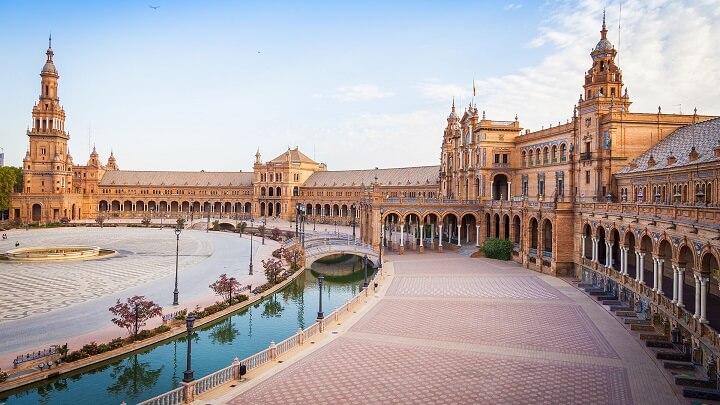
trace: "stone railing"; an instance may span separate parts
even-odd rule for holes
[[[613,202],[598,203],[592,202],[581,202],[576,206],[580,211],[603,215],[617,215],[630,216],[655,220],[660,219],[672,220],[679,223],[698,224],[716,229],[720,229],[720,207],[697,205],[666,205],[650,203],[639,203],[625,202],[621,203]]]
[[[706,323],[701,322],[691,313],[684,308],[672,303],[672,299],[664,295],[652,290],[650,286],[641,283],[628,275],[623,275],[613,268],[608,268],[597,263],[593,262],[590,259],[582,258],[582,269],[586,270],[606,279],[612,280],[621,286],[631,291],[639,297],[648,301],[652,307],[663,313],[667,318],[681,326],[687,331],[697,337],[714,356],[720,355],[720,336],[717,330]]]
[[[351,299],[323,318],[318,320],[306,329],[299,329],[297,333],[279,343],[271,342],[268,348],[242,360],[235,359],[231,365],[206,376],[188,383],[182,383],[183,386],[142,402],[137,405],[175,405],[192,403],[196,397],[224,384],[241,378],[241,367],[245,367],[245,373],[255,369],[269,362],[299,346],[303,346],[305,341],[325,330],[326,325],[336,324],[339,320],[348,315],[370,295],[370,291],[374,292],[379,278],[379,272],[377,272],[367,288],[363,289]]]

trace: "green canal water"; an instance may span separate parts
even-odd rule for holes
[[[26,387],[21,391],[0,393],[0,405],[33,404],[107,404],[118,405],[124,401],[128,404],[133,404],[156,396],[180,386],[186,362],[186,339],[182,336],[169,341],[90,369]],[[196,330],[192,344],[192,363],[195,379],[200,378],[231,364],[234,357],[242,359],[267,348],[271,341],[279,342],[314,323],[318,308],[318,285],[315,271],[307,271],[282,290],[254,305],[218,322]],[[323,287],[323,309],[326,314],[343,304],[361,290],[363,282],[363,273],[358,265],[355,272],[347,272],[348,264],[320,266],[326,281]]]

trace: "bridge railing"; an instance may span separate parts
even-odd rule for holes
[[[299,346],[303,345],[306,340],[324,331],[326,324],[335,323],[345,316],[352,314],[354,309],[359,305],[370,295],[370,291],[374,292],[379,278],[379,272],[376,272],[368,287],[361,290],[352,298],[329,314],[323,320],[318,320],[307,328],[298,332],[277,344],[271,342],[269,347],[257,353],[242,360],[235,359],[231,365],[199,379],[188,383],[182,383],[183,386],[142,402],[137,405],[175,405],[191,403],[196,397],[230,381],[241,379],[240,366],[244,364],[247,372],[274,360],[279,356]]]

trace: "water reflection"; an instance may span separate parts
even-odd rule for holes
[[[277,317],[279,318],[282,314],[284,308],[281,304],[277,299],[277,293],[265,302],[263,311],[261,316],[266,318]]]
[[[145,392],[156,384],[162,372],[164,365],[154,369],[151,368],[150,362],[146,361],[140,361],[138,353],[125,359],[118,364],[114,365],[112,370],[110,376],[115,382],[106,388],[108,392],[114,394],[122,394],[134,398]]]
[[[209,335],[211,340],[214,344],[225,345],[232,343],[240,333],[240,332],[234,325],[233,317],[230,317],[219,323],[212,328]]]

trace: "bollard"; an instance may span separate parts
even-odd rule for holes
[[[299,345],[303,345],[304,343],[304,334],[302,328],[298,328],[297,336]]]
[[[274,360],[277,356],[277,352],[276,345],[274,341],[271,341],[269,348],[269,356],[270,360]]]
[[[232,364],[233,365],[232,372],[233,379],[238,380],[240,380],[240,365],[239,358],[235,357]]]

